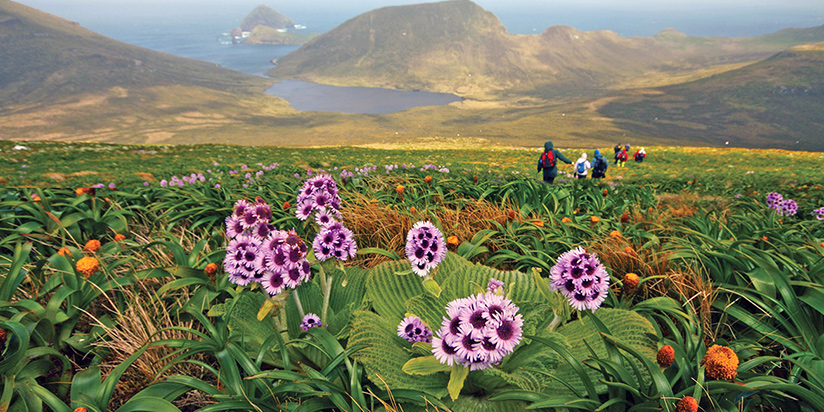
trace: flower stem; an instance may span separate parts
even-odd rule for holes
[[[298,292],[297,288],[293,290],[293,291],[296,304],[301,318],[303,318],[305,315],[301,302]]]

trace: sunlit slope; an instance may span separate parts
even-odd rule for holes
[[[113,40],[87,30],[75,23],[8,0],[0,0],[0,92],[0,107],[19,104],[53,103],[57,100],[78,95],[99,93],[115,87],[129,89],[159,86],[180,85],[203,87],[221,91],[237,92],[263,89],[267,83],[265,80],[220,68],[212,64],[155,52]]]
[[[620,127],[646,135],[665,136],[682,141],[686,144],[730,145],[748,147],[774,147],[798,150],[824,151],[824,54],[824,43],[793,47],[755,64],[697,81],[668,87],[638,91],[615,99],[600,110],[601,114],[613,118]]]
[[[609,31],[584,32],[567,26],[552,26],[539,35],[511,35],[495,16],[469,0],[455,0],[445,2],[381,8],[358,16],[306,44],[300,49],[280,59],[277,67],[269,73],[274,76],[312,80],[336,84],[381,86],[403,89],[421,89],[455,93],[474,98],[518,94],[549,98],[591,95],[654,73],[677,74],[717,66],[758,60],[797,44],[813,41],[824,41],[824,28],[790,30],[755,38],[690,37],[673,30],[666,30],[651,38],[623,37]]]

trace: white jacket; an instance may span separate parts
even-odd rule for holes
[[[587,159],[587,155],[586,153],[582,153],[581,157],[575,162],[574,167],[574,173],[577,175],[581,175],[585,176],[588,174],[588,170],[592,167],[590,163]],[[578,172],[578,167],[582,162],[584,165],[584,170],[583,174]]]

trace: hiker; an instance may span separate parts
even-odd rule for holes
[[[631,146],[628,142],[624,147],[624,148],[628,154],[630,151]]]
[[[544,146],[544,151],[539,159],[537,167],[538,171],[543,171],[543,182],[551,184],[557,175],[557,161],[560,160],[568,164],[572,164],[572,162],[556,149],[553,148],[553,144],[551,141],[547,141]]]
[[[594,159],[592,165],[592,174],[591,178],[595,179],[600,178],[604,178],[606,171],[608,167],[608,160],[602,155],[598,149],[596,149],[594,155]]]
[[[580,158],[575,162],[574,167],[575,172],[578,179],[585,179],[588,173],[587,171],[591,168],[591,164],[587,159],[587,155],[584,151]]]
[[[625,163],[628,159],[628,155],[626,149],[622,149],[620,153],[618,155],[617,162],[617,166],[620,167],[624,167]]]
[[[619,142],[614,148],[614,159],[617,165],[619,155],[623,147],[623,145]]]
[[[641,163],[645,159],[646,155],[645,149],[643,147],[635,153],[634,158],[636,162]]]

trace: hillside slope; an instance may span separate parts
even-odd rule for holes
[[[752,65],[696,81],[684,84],[623,94],[601,108],[600,114],[613,118],[620,127],[643,135],[656,136],[668,136],[688,144],[725,145],[747,147],[772,147],[796,150],[824,151],[824,47],[824,43],[793,47]]]
[[[116,41],[87,30],[75,23],[8,0],[0,0],[0,101],[0,108],[18,104],[53,103],[58,100],[85,94],[103,92],[114,87],[131,88],[178,85],[201,87],[227,92],[244,92],[266,88],[266,80],[220,68],[213,64],[152,51]]]
[[[583,32],[567,26],[552,26],[539,35],[510,35],[495,16],[469,0],[453,0],[444,2],[380,8],[358,16],[306,44],[300,49],[280,59],[269,75],[345,85],[363,85],[457,93],[466,97],[483,98],[490,95],[525,94],[547,98],[588,95],[602,92],[623,83],[655,73],[668,73],[704,69],[718,65],[747,62],[765,58],[776,52],[801,43],[824,40],[824,27],[792,30],[758,38],[706,38],[690,37],[672,30],[666,30],[651,38],[623,37],[609,31]]]

